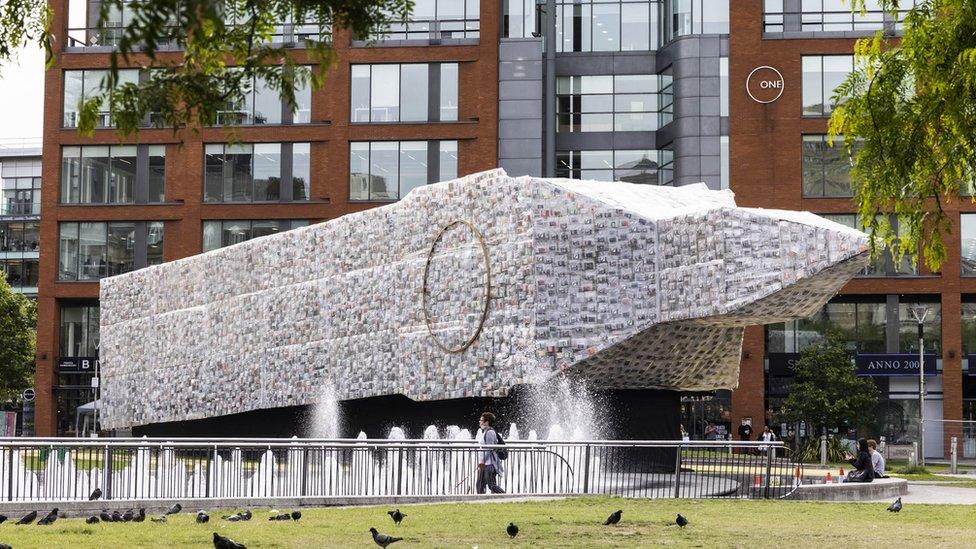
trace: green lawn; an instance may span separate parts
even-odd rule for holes
[[[382,532],[404,537],[404,541],[392,546],[396,549],[408,547],[601,547],[670,546],[729,547],[814,546],[877,547],[882,546],[971,547],[976,530],[970,505],[907,505],[900,514],[887,513],[883,504],[854,504],[768,501],[741,501],[637,500],[613,498],[581,498],[568,500],[481,504],[477,503],[400,506],[408,517],[396,528],[382,507],[304,509],[301,522],[267,522],[267,510],[255,510],[255,518],[247,523],[226,523],[213,511],[211,524],[195,525],[192,514],[179,515],[166,524],[142,523],[85,525],[81,519],[59,520],[53,527],[0,525],[0,541],[16,548],[95,547],[107,549],[137,547],[210,547],[214,530],[252,548],[373,547],[368,530],[373,525]],[[614,527],[601,526],[605,517],[618,508],[624,510],[622,523]],[[509,540],[504,531],[508,521],[515,521],[522,531],[516,540]],[[691,524],[682,530],[672,524],[677,511],[689,518]]]

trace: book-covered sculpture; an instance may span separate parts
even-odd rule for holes
[[[394,204],[102,280],[100,338],[103,426],[111,429],[315,403],[328,383],[341,400],[399,393],[417,401],[504,395],[517,385],[542,383],[560,373],[582,377],[595,387],[703,391],[737,386],[743,327],[810,316],[869,261],[866,235],[809,213],[736,207],[732,192],[707,190],[702,184],[675,188],[632,184],[509,176],[499,169],[415,189]]]

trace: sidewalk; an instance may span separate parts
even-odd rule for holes
[[[976,488],[968,487],[953,486],[943,482],[910,481],[907,495],[901,497],[904,504],[976,504]],[[875,500],[879,503],[884,502],[890,503],[889,500]]]

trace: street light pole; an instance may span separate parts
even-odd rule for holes
[[[911,311],[917,323],[918,336],[919,342],[919,445],[918,443],[919,453],[916,460],[923,468],[925,464],[924,451],[925,418],[924,403],[925,386],[924,377],[924,340],[923,323],[929,311],[928,307],[920,305],[911,306]]]

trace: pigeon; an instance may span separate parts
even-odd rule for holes
[[[0,524],[1,524],[6,521],[8,517],[4,515],[0,515]]]
[[[98,516],[89,516],[86,520],[86,524],[96,524],[100,522],[100,520]]]
[[[215,549],[247,549],[244,545],[237,542],[227,537],[222,536],[215,532],[213,534],[213,544]]]
[[[36,519],[38,514],[37,511],[33,511],[25,515],[15,524],[19,525],[30,524]]]
[[[280,513],[282,514],[271,515],[273,516],[269,517],[269,521],[275,521],[290,520],[292,516],[287,513]]]
[[[302,517],[302,513],[300,511],[296,510],[297,511],[293,511],[290,515],[292,519],[292,520],[297,521]]]
[[[151,517],[151,521],[155,523],[166,523],[167,519],[166,515],[161,515],[157,517]]]
[[[104,522],[112,522],[113,519],[111,514],[108,513],[108,511],[103,509],[99,515],[100,520]]]
[[[887,511],[892,512],[899,512],[902,508],[902,504],[901,497],[898,497],[887,509]]]
[[[380,533],[374,528],[370,528],[370,532],[375,543],[379,546],[385,548],[391,544],[404,539],[399,537],[394,537],[384,534]]]
[[[246,510],[239,514],[241,515],[242,520],[247,521],[251,520],[252,516],[252,514],[250,510]]]
[[[135,515],[133,510],[129,508],[122,516],[123,523],[124,522],[129,522],[133,519]]]
[[[679,513],[676,518],[675,522],[678,526],[682,528],[688,524],[688,520]]]
[[[394,521],[396,525],[399,525],[403,519],[406,515],[402,513],[397,509],[393,511],[388,511],[387,514],[391,516],[392,520]]]
[[[51,512],[37,522],[38,525],[49,525],[54,523],[58,518],[58,508],[54,508]]]
[[[6,544],[0,543],[0,549],[12,549],[12,546]]]
[[[239,514],[234,514],[232,515],[226,515],[221,517],[223,521],[224,520],[232,522],[236,522],[244,520],[242,516]]]
[[[166,511],[165,515],[169,515],[176,514],[180,512],[181,512],[182,508],[181,504],[177,503],[170,508],[170,509]]]
[[[197,513],[196,518],[196,522],[201,524],[206,523],[208,522],[210,517],[209,516],[205,511],[201,510]]]
[[[102,492],[100,488],[95,488],[92,492],[89,497],[89,501],[93,501],[97,500],[102,497]]]
[[[123,521],[123,517],[121,513],[120,512],[116,510],[117,511],[113,511],[111,517],[113,522],[121,522]]]
[[[510,522],[506,529],[507,534],[512,538],[514,538],[518,535],[519,531],[519,530],[518,526],[511,522]]]
[[[604,523],[604,525],[614,525],[618,523],[621,519],[622,514],[622,510],[618,510],[609,516]]]
[[[146,517],[145,512],[145,508],[140,508],[138,514],[133,517],[133,522],[144,522],[144,521]]]

